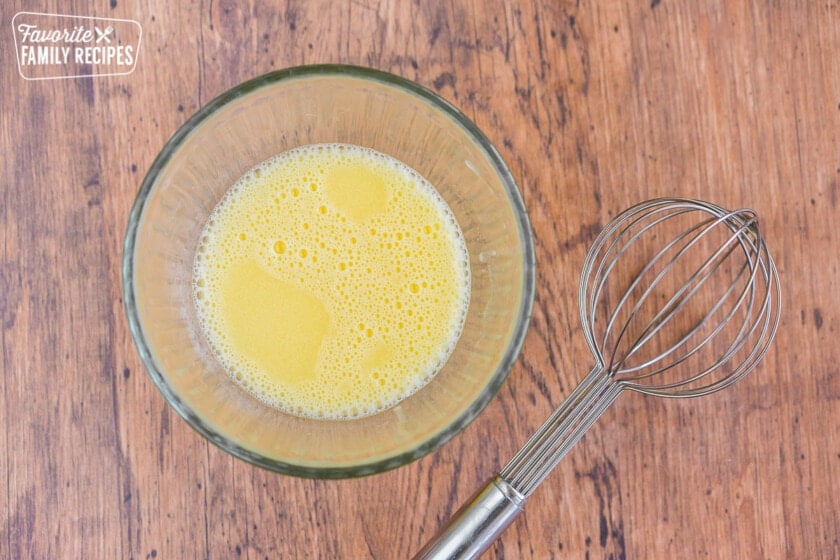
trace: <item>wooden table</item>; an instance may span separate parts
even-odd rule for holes
[[[484,479],[502,466],[591,366],[575,312],[577,278],[588,243],[609,217],[634,202],[661,194],[687,196],[756,209],[778,264],[784,290],[783,319],[774,347],[755,374],[724,393],[684,402],[623,395],[534,495],[522,516],[490,551],[487,558],[708,558],[827,559],[840,557],[840,306],[838,272],[840,169],[840,5],[834,0],[798,2],[581,1],[318,2],[148,2],[75,2],[74,15],[136,19],[143,30],[136,70],[128,76],[26,81],[17,72],[10,22],[23,3],[4,3],[0,11],[1,166],[0,249],[0,558],[343,558],[406,558],[419,548]],[[354,63],[394,72],[432,88],[475,120],[497,146],[519,184],[532,220],[539,266],[535,312],[523,352],[503,390],[474,423],[442,449],[408,466],[367,478],[343,481],[302,480],[266,472],[234,459],[203,440],[169,409],[141,365],[130,338],[123,309],[120,268],[127,215],[143,175],[166,140],[191,114],[225,89],[271,69],[316,62]],[[43,2],[29,11],[69,13],[55,2]]]

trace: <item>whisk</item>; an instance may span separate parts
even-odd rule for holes
[[[706,395],[728,387],[750,372],[765,354],[777,330],[780,311],[780,290],[777,270],[759,231],[757,216],[751,209],[729,211],[708,202],[685,199],[656,199],[636,205],[616,216],[599,234],[589,251],[582,270],[579,292],[579,308],[585,338],[595,358],[595,366],[503,470],[467,503],[441,532],[418,553],[414,560],[470,559],[482,554],[523,510],[524,502],[624,389],[651,395],[676,398]]]

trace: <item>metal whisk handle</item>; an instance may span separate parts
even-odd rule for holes
[[[454,515],[448,526],[431,541],[415,556],[414,560],[464,560],[476,558],[490,546],[523,510],[524,497],[500,476],[496,476]]]
[[[461,509],[438,535],[418,553],[414,560],[467,560],[478,558],[523,510],[524,503],[534,490],[621,392],[621,385],[613,381],[609,373],[601,367],[595,367],[581,382],[564,402],[535,433],[510,463]]]

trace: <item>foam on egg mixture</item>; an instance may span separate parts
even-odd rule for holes
[[[266,404],[295,415],[318,418],[345,419],[370,415],[391,407],[427,384],[451,353],[460,335],[469,302],[470,284],[468,257],[463,235],[450,209],[429,182],[401,161],[370,149],[344,144],[321,144],[301,147],[268,159],[245,174],[225,195],[210,216],[196,251],[192,292],[201,325],[216,357],[236,382]]]

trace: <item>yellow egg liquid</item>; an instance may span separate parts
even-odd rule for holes
[[[427,384],[452,352],[463,325],[469,300],[470,282],[467,251],[462,233],[450,209],[429,182],[402,162],[372,150],[347,144],[322,144],[301,147],[271,158],[249,171],[230,189],[211,214],[200,241],[194,263],[193,294],[199,320],[214,354],[234,380],[261,401],[288,413],[313,418],[345,419],[371,415],[393,406]]]

